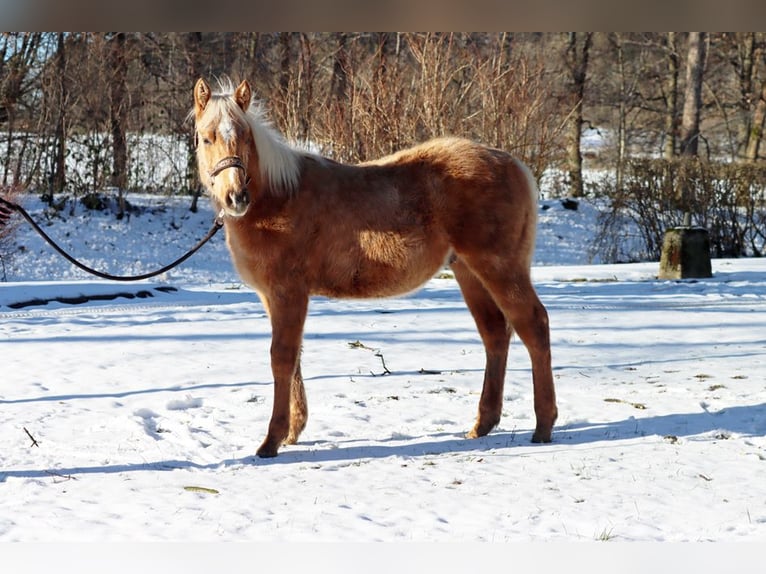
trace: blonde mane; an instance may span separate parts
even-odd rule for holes
[[[236,88],[231,80],[223,79],[218,82],[218,90],[213,92],[202,121],[218,121],[228,115],[245,121],[251,131],[258,156],[258,161],[262,182],[274,193],[291,194],[297,190],[300,178],[301,158],[309,153],[291,147],[274,127],[269,119],[263,106],[254,97],[245,113],[236,103],[233,97]]]

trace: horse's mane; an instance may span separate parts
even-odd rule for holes
[[[252,133],[258,155],[259,168],[262,180],[272,193],[291,194],[297,189],[300,177],[300,160],[307,153],[290,146],[269,120],[262,104],[253,97],[247,110],[243,112],[233,99],[236,87],[230,79],[219,79],[218,90],[213,91],[203,118],[209,114],[211,119],[219,119],[223,113],[245,120]]]

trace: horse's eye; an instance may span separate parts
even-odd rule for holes
[[[210,145],[212,143],[210,139],[206,138],[203,138],[203,144],[208,145]]]

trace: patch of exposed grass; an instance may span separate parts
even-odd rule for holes
[[[604,528],[600,534],[596,537],[596,540],[601,541],[608,541],[614,538],[613,532],[613,528]]]
[[[637,409],[642,410],[648,409],[646,405],[642,403],[627,401],[622,399],[614,398],[604,398],[604,402],[614,403],[618,403],[627,404]]]

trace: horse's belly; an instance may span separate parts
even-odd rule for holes
[[[417,273],[403,274],[393,269],[377,269],[373,272],[369,271],[355,273],[345,281],[332,282],[324,282],[313,290],[314,294],[335,298],[375,298],[395,296],[416,290],[432,277],[439,268],[432,268],[428,273]]]
[[[333,262],[329,262],[316,287],[317,294],[334,297],[350,297],[369,298],[394,296],[415,290],[427,281],[444,265],[449,249],[447,241],[406,241],[398,237],[364,236],[360,238],[360,249],[345,253]]]
[[[362,274],[356,280],[357,285],[355,289],[361,297],[385,297],[403,294],[416,290],[431,278],[439,270],[440,264],[432,264],[414,269],[409,269],[404,272],[394,268],[379,268],[373,273]]]

